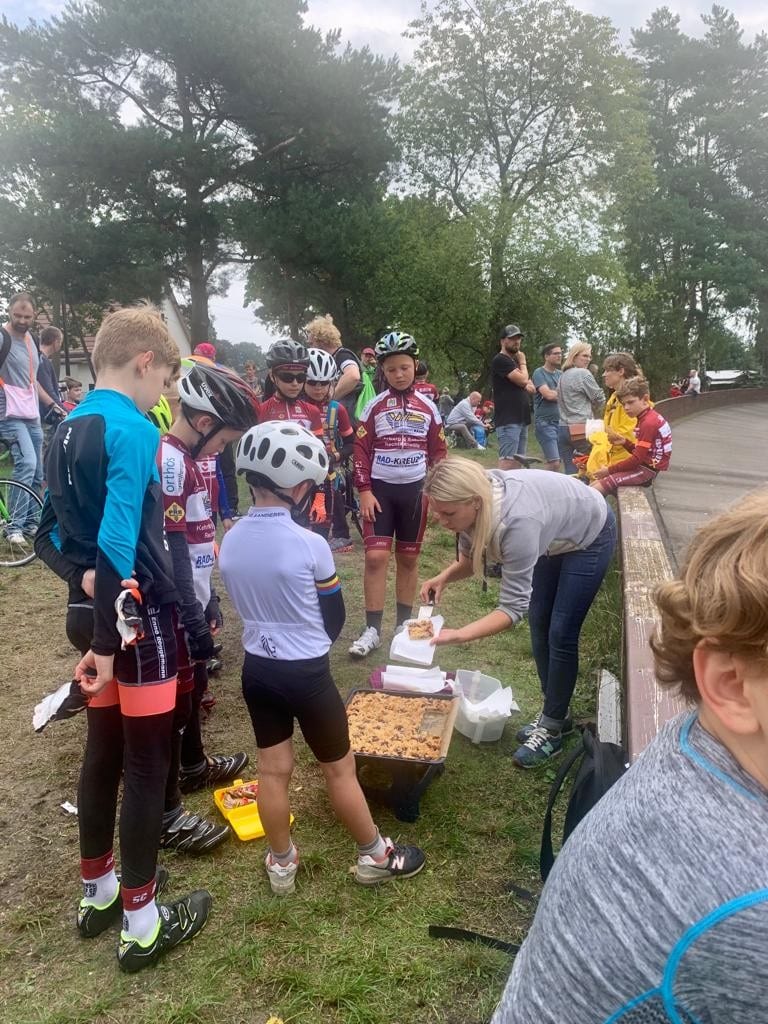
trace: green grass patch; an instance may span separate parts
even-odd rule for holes
[[[56,724],[39,737],[30,731],[31,708],[41,695],[70,675],[75,658],[63,634],[65,589],[38,563],[20,570],[0,571],[4,634],[15,639],[4,661],[15,699],[3,702],[0,717],[5,743],[0,751],[6,798],[0,817],[5,840],[0,864],[0,995],[5,1020],[26,1024],[262,1024],[273,1014],[288,1024],[478,1024],[489,1019],[510,965],[509,957],[494,950],[428,939],[428,924],[463,926],[517,942],[525,935],[534,907],[505,892],[506,881],[536,890],[540,826],[551,772],[520,772],[511,765],[516,719],[498,744],[478,747],[455,733],[444,774],[432,783],[421,803],[421,816],[413,825],[397,821],[386,807],[373,808],[384,833],[424,846],[429,862],[418,878],[372,891],[356,885],[348,872],[354,861],[354,844],[333,819],[318,770],[299,735],[291,797],[301,864],[294,898],[273,897],[263,868],[264,841],[241,843],[234,838],[208,858],[162,857],[171,874],[170,899],[201,885],[211,889],[215,903],[208,927],[191,946],[174,951],[155,969],[130,977],[119,974],[115,960],[116,932],[86,943],[78,938],[72,921],[79,890],[77,823],[58,807],[65,798],[74,801],[84,732],[82,719]],[[519,628],[474,644],[439,649],[437,660],[443,669],[478,668],[512,686],[525,722],[540,709],[540,695],[526,623]],[[594,716],[598,667],[619,671],[620,635],[618,572],[613,568],[583,628],[581,670],[573,708],[578,718]],[[225,598],[225,671],[211,683],[219,702],[203,729],[210,752],[255,751],[250,723],[239,693],[240,627]],[[387,662],[386,650],[360,664],[345,653],[363,624],[361,545],[357,539],[354,553],[338,558],[349,618],[331,659],[341,693],[365,684],[373,666]],[[448,589],[441,609],[449,626],[459,626],[495,606],[497,581],[484,594],[479,580],[469,580]],[[422,579],[454,557],[453,537],[430,527],[422,559]],[[191,810],[216,817],[212,795],[198,792],[187,799]],[[392,586],[385,616],[385,645],[391,638],[395,605]],[[494,452],[477,457],[492,466]]]

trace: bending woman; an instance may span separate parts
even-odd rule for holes
[[[545,472],[484,471],[478,463],[459,457],[449,457],[435,466],[427,476],[424,491],[429,497],[431,514],[442,527],[459,534],[459,559],[421,586],[421,601],[426,601],[432,588],[438,603],[447,584],[482,572],[485,560],[502,563],[499,608],[459,629],[443,629],[433,644],[464,643],[496,634],[517,624],[528,613],[532,650],[543,692],[543,710],[536,720],[516,734],[520,745],[512,757],[516,765],[530,769],[561,751],[563,734],[573,729],[568,712],[578,673],[578,644],[583,623],[605,575],[616,544],[616,524],[613,512],[602,497],[569,476]]]

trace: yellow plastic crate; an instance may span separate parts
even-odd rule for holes
[[[229,786],[214,790],[214,801],[220,812],[227,821],[239,839],[245,841],[264,837],[265,833],[258,811],[258,804],[254,802],[242,806],[229,808],[224,805],[224,796],[227,792],[244,785],[258,784],[258,780],[250,780],[246,781],[239,779]],[[294,817],[291,813],[290,824],[294,823]]]

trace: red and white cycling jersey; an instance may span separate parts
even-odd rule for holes
[[[405,391],[386,390],[371,400],[362,412],[354,446],[354,466],[355,484],[359,490],[371,490],[371,479],[399,483],[412,483],[424,478],[429,467],[444,457],[447,451],[441,418],[436,406],[422,395],[410,388]]]
[[[276,394],[260,404],[258,415],[259,423],[277,420],[288,420],[299,424],[322,438],[323,428],[320,409],[302,398],[289,401]]]
[[[634,431],[636,442],[625,440],[624,447],[631,453],[628,458],[614,464],[611,468],[612,472],[624,471],[641,466],[646,466],[656,471],[663,471],[668,468],[671,460],[672,442],[671,430],[667,421],[654,409],[650,407],[639,414]]]
[[[210,499],[200,470],[183,443],[171,435],[163,435],[157,457],[163,495],[165,529],[168,533],[181,532],[185,534],[189,551],[195,594],[203,608],[207,608],[211,592],[211,576],[215,560],[215,529],[211,516]]]

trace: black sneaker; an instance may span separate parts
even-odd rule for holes
[[[419,847],[392,843],[391,839],[386,839],[388,856],[387,860],[380,863],[367,855],[358,857],[355,869],[355,880],[362,885],[373,886],[393,879],[410,877],[418,873],[423,867],[425,863],[425,855]]]
[[[127,973],[134,973],[155,963],[161,955],[177,945],[190,940],[198,934],[206,924],[213,899],[207,890],[196,890],[186,897],[167,905],[158,905],[160,918],[155,936],[148,944],[144,945],[137,940],[128,939],[122,932],[118,947],[117,956],[120,969]]]
[[[227,824],[221,825],[208,821],[179,807],[177,815],[170,823],[164,826],[160,839],[160,848],[193,854],[207,853],[226,839],[231,832]]]
[[[520,744],[524,743],[529,739],[533,732],[539,725],[539,718],[518,730],[515,737],[516,741]],[[574,729],[573,720],[568,716],[563,722],[561,730],[561,736],[565,737],[573,733]]]
[[[238,778],[243,769],[250,762],[247,754],[242,752],[229,756],[221,755],[209,756],[206,764],[198,770],[192,771],[181,768],[179,778],[181,792],[186,794],[209,786],[216,785]]]
[[[95,938],[112,925],[121,921],[123,908],[120,887],[113,902],[101,908],[92,905],[80,903],[77,910],[77,927],[82,938]],[[155,877],[156,886],[155,897],[160,896],[169,882],[169,873],[166,868],[158,866]]]

